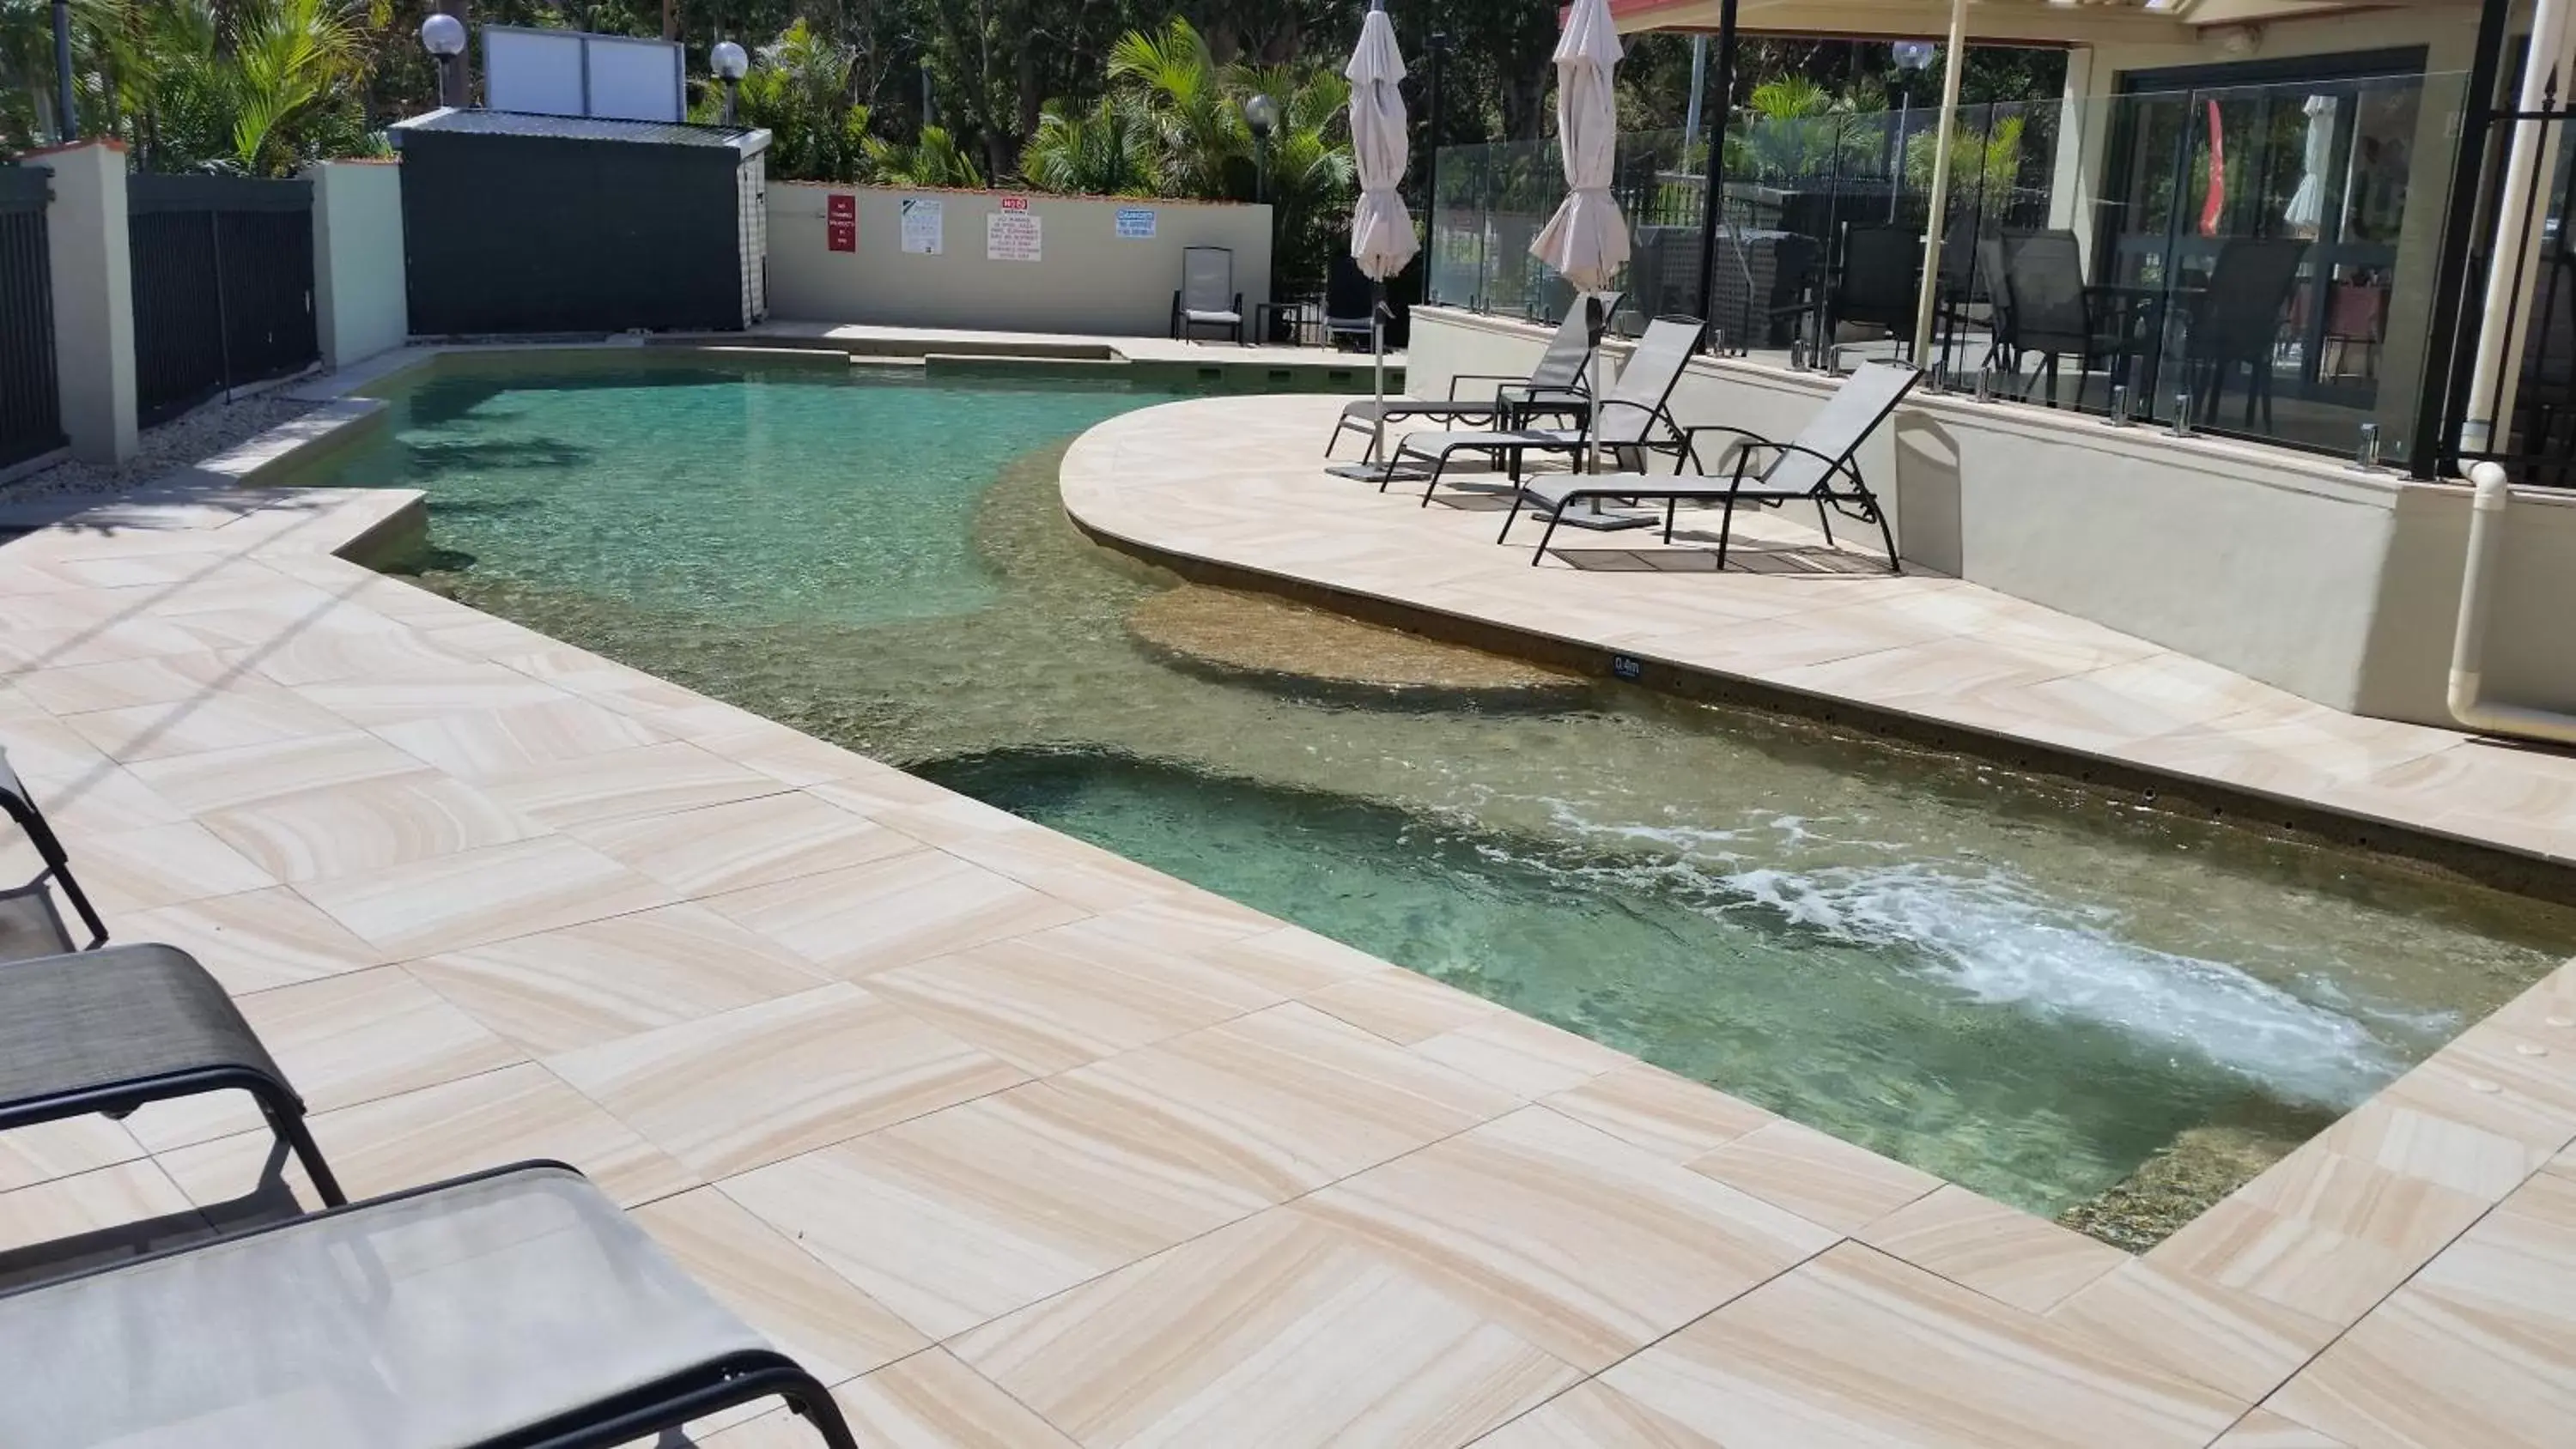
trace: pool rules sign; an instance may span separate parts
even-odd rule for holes
[[[827,198],[827,244],[830,252],[853,253],[857,250],[857,220],[856,195],[846,193],[832,193]]]
[[[1037,262],[1042,259],[1042,220],[1031,211],[1029,198],[1022,196],[1005,196],[1000,198],[998,209],[987,216],[987,257],[993,261]]]

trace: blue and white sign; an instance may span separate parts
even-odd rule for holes
[[[1142,207],[1122,207],[1116,212],[1115,233],[1119,239],[1139,240],[1152,239],[1157,235],[1158,215],[1157,209]]]

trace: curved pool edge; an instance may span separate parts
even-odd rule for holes
[[[1417,496],[1327,475],[1319,450],[1340,399],[1275,395],[1181,400],[1107,421],[1075,441],[1061,465],[1059,491],[1068,518],[1092,541],[1196,583],[1258,591],[1431,637],[1691,699],[1756,707],[2056,779],[2129,803],[2194,815],[2318,847],[2361,851],[2454,881],[2576,905],[2576,829],[2561,831],[2567,856],[2515,821],[2428,817],[2424,806],[2310,770],[2305,755],[2340,743],[2317,729],[2344,729],[2355,758],[2413,763],[2472,737],[2342,715],[2201,662],[1955,579],[1922,576],[1781,580],[1750,575],[1604,573],[1528,566],[1530,537],[1497,547],[1492,512],[1418,507]],[[2167,683],[2145,667],[2168,661],[2196,687],[2261,702],[2268,711],[2238,741],[2206,724],[2125,739],[2115,737],[2121,712],[2157,719]],[[1759,664],[1762,632],[1804,627],[1799,615],[1828,608],[1841,629],[1875,630],[1884,648],[1849,639],[1786,653],[1790,665]],[[1924,636],[1909,611],[1936,593],[1943,611],[1971,627]],[[1945,695],[1923,681],[1943,669],[1966,675],[1970,687]],[[1584,597],[1596,584],[1620,587],[1617,600]],[[1789,591],[1838,590],[1830,605]]]

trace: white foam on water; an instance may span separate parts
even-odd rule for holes
[[[2229,964],[2141,947],[2112,935],[2113,913],[2046,901],[2001,871],[1974,877],[1920,863],[1799,873],[1769,868],[1736,872],[1722,882],[1739,899],[1716,910],[1760,908],[1818,932],[1869,947],[1911,947],[1908,962],[1978,1003],[2014,1007],[2039,1016],[2093,1022],[2179,1052],[2197,1055],[2288,1100],[2342,1109],[2357,1102],[2401,1069],[2389,1047],[2365,1023],[2326,1004],[2305,1000]]]

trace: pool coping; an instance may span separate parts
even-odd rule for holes
[[[2037,1315],[2076,1339],[2251,1403],[2270,1401],[2492,1211],[2546,1172],[2576,1173],[2576,963],[2570,961],[2287,1158],[2155,1248],[2095,1278]],[[353,378],[316,379],[294,394],[335,405],[118,499],[89,499],[78,517],[53,520],[49,529],[114,538],[121,532],[238,528],[242,552],[320,554],[351,561],[408,545],[428,526],[419,490],[334,490],[317,510],[280,522],[284,499],[228,495],[230,489],[348,442],[380,419],[383,404],[345,397],[352,388],[383,380],[442,355],[495,348],[426,349]],[[2215,1333],[2240,1349],[2250,1334],[2265,1350],[2229,1367],[2209,1364],[2203,1344]],[[2517,1173],[2494,1170],[2496,1143],[2510,1143]],[[1924,1270],[1953,1277],[1934,1251]],[[1877,1245],[1913,1263],[1901,1241]],[[2561,1247],[2576,1253],[2576,1228]],[[2332,1417],[2311,1404],[2305,1418]]]

